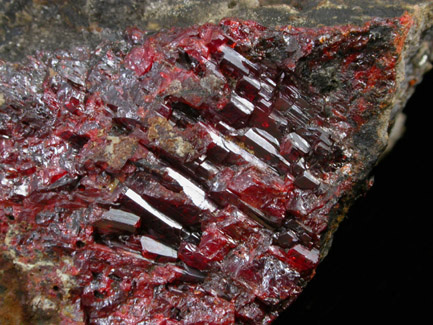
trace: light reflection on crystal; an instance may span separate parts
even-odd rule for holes
[[[172,258],[177,259],[177,251],[172,248],[153,239],[149,237],[145,236],[141,236],[140,238],[140,242],[144,251],[155,254]]]
[[[153,207],[139,195],[134,191],[130,189],[126,189],[125,196],[132,200],[135,203],[145,210],[145,211],[158,219],[170,227],[176,229],[180,230],[184,227],[181,224],[174,220],[170,218]]]
[[[124,211],[117,209],[112,208],[108,211],[104,212],[101,219],[95,223],[95,226],[103,232],[110,232],[125,231],[133,233],[137,230],[140,225],[140,217],[134,214]]]

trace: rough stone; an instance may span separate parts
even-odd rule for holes
[[[175,323],[269,323],[298,296],[329,249],[333,234],[352,200],[370,183],[365,179],[386,148],[394,122],[424,72],[431,68],[433,41],[433,6],[431,2],[395,1],[386,4],[369,1],[362,8],[349,1],[291,1],[285,4],[275,1],[212,2],[204,11],[203,1],[155,2],[120,1],[110,8],[102,1],[65,2],[14,1],[4,3],[0,50],[0,136],[1,143],[0,232],[2,256],[0,291],[4,293],[0,316],[13,304],[17,307],[16,320],[80,323],[160,322]],[[18,270],[20,281],[4,285],[12,272]],[[133,24],[147,30],[127,28]]]

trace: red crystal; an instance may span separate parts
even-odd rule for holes
[[[77,283],[72,299],[78,301],[89,323],[194,323],[231,324],[235,322],[267,323],[276,317],[279,307],[295,299],[305,284],[314,274],[330,212],[345,190],[353,185],[350,176],[352,144],[347,140],[367,119],[374,105],[363,98],[378,84],[394,83],[395,74],[391,73],[397,59],[393,49],[378,45],[384,59],[376,66],[376,56],[366,55],[364,49],[374,38],[373,25],[402,29],[400,20],[378,20],[361,27],[343,27],[312,29],[285,27],[269,29],[250,21],[227,19],[220,23],[167,31],[151,35],[134,28],[127,31],[125,40],[91,50],[79,48],[71,52],[41,53],[26,66],[21,67],[0,63],[0,89],[6,98],[0,109],[0,216],[14,229],[30,228],[19,236],[9,233],[9,243],[16,243],[16,254],[31,260],[40,253],[73,256],[73,266],[69,271]],[[337,47],[345,63],[340,78],[349,82],[341,90],[326,89],[304,77],[322,62],[333,58]]]

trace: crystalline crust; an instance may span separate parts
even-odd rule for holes
[[[381,100],[395,91],[395,67],[410,20],[405,16],[399,19],[376,20],[359,27],[348,26],[316,29],[285,27],[270,29],[251,21],[225,19],[217,25],[210,24],[149,34],[129,29],[123,41],[101,45],[95,49],[79,48],[71,52],[40,53],[23,66],[0,62],[0,89],[4,95],[0,109],[0,228],[5,250],[14,247],[15,256],[25,262],[35,262],[43,254],[60,256],[58,269],[74,279],[75,287],[66,294],[89,323],[198,324],[267,323],[296,298],[313,275],[320,259],[324,236],[330,225],[330,215],[339,200],[354,184],[352,165],[358,155],[351,139],[371,117]],[[340,69],[332,72],[333,80],[311,79],[311,75],[330,62],[336,62]],[[49,295],[52,289],[37,282],[34,288]],[[379,27],[387,31],[381,39],[377,39],[374,29]]]

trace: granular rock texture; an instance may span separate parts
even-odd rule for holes
[[[1,275],[19,269],[21,289],[26,292],[24,314],[33,322],[109,324],[198,324],[269,323],[300,294],[329,248],[332,236],[349,203],[368,182],[364,180],[386,146],[388,132],[418,77],[429,68],[433,43],[428,17],[431,7],[424,6],[391,18],[373,18],[359,24],[320,27],[266,26],[252,20],[227,18],[215,23],[173,28],[154,33],[131,27],[126,29],[121,39],[103,41],[95,46],[74,46],[66,50],[40,51],[20,64],[0,61],[0,242],[6,265]]]

